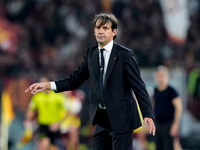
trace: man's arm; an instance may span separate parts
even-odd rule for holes
[[[24,126],[26,127],[30,127],[31,125],[32,120],[35,114],[35,111],[30,109],[28,109],[26,113],[25,119],[26,118],[24,122]]]
[[[128,78],[129,83],[130,83],[133,90],[138,101],[138,103],[140,107],[143,117],[148,117],[154,119],[154,114],[151,102],[150,97],[146,89],[145,83],[144,82],[141,77],[139,68],[136,60],[135,59],[133,52],[129,51],[125,54],[124,62],[124,66],[127,78]]]
[[[49,82],[39,83],[35,83],[30,86],[25,92],[28,92],[30,90],[32,94],[35,94],[42,91],[47,90],[55,90],[55,92],[61,92],[69,90],[73,90],[76,89],[83,84],[83,82],[89,78],[88,64],[87,62],[89,49],[88,48],[87,54],[84,58],[84,60],[80,66],[79,67],[79,68],[74,71],[70,76],[70,77],[56,81],[55,80],[56,90],[53,88],[51,88],[52,84]]]
[[[182,105],[181,98],[179,97],[177,97],[173,99],[172,102],[173,105],[175,109],[174,119],[170,130],[170,135],[172,136],[176,136],[178,134],[179,126],[180,121],[182,112]]]
[[[132,88],[138,101],[139,107],[140,105],[141,112],[144,118],[144,124],[148,124],[150,128],[149,131],[149,133],[155,135],[155,127],[153,119],[154,119],[154,114],[150,98],[147,91],[144,83],[140,75],[140,71],[136,60],[132,51],[128,51],[125,55],[124,62],[124,66],[126,73],[126,75],[128,79],[132,86]]]

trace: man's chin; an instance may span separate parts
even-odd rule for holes
[[[102,39],[99,39],[97,40],[99,44],[100,43],[106,42]]]
[[[100,45],[104,45],[105,42],[103,41],[98,40],[98,42]]]

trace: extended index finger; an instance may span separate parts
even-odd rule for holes
[[[30,90],[30,87],[29,87],[24,91],[27,92]]]
[[[37,85],[33,84],[31,85],[24,91],[27,92],[30,90],[30,91],[35,90],[33,88]]]

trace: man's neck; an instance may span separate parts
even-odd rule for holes
[[[98,43],[98,46],[101,48],[103,48],[107,45],[112,41],[114,40],[112,40],[107,43]]]
[[[102,48],[106,45],[101,45],[99,42],[98,45],[101,49]]]
[[[158,89],[159,91],[163,91],[167,89],[168,85],[169,84],[165,84],[161,85],[158,85]]]
[[[100,48],[100,44],[98,47],[100,51],[101,48],[104,48],[106,51],[111,52],[113,45],[113,40],[109,42],[109,43],[102,47],[102,44]]]

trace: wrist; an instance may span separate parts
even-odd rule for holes
[[[46,82],[45,84],[46,90],[51,90],[51,86],[50,82]]]
[[[26,119],[24,122],[24,127],[26,128],[31,127],[32,123],[32,119]]]

